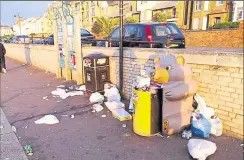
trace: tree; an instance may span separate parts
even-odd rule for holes
[[[96,18],[96,22],[101,26],[102,26],[101,28],[102,32],[100,33],[104,36],[107,36],[118,26],[119,22],[117,19],[113,19],[102,17],[100,18]]]
[[[166,22],[167,21],[167,17],[165,13],[164,15],[162,12],[158,12],[154,14],[153,17],[153,22]]]
[[[136,23],[140,21],[135,17],[129,17],[125,19],[125,24],[130,23]]]
[[[95,35],[100,35],[102,32],[102,25],[96,21],[95,21],[91,29],[92,33],[97,34]]]

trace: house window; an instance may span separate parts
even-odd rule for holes
[[[221,18],[219,17],[215,17],[215,21],[216,25],[217,23],[221,23]]]
[[[147,3],[147,1],[141,1],[141,4],[143,4]]]
[[[232,14],[232,20],[234,23],[235,19],[235,15],[236,7],[236,3],[233,3]]]
[[[206,10],[207,11],[209,7],[209,1],[204,1],[204,10]]]
[[[172,17],[175,18],[176,18],[176,10],[175,6],[172,10]]]
[[[224,3],[224,1],[216,1],[216,5],[218,6],[219,5],[223,5]]]
[[[199,18],[195,18],[193,22],[193,30],[198,30],[199,28]]]
[[[241,10],[239,10],[237,19],[239,20],[243,20],[243,9]]]
[[[196,9],[196,11],[200,11],[201,9],[201,5],[202,1],[196,1],[195,11]]]
[[[95,16],[95,8],[92,8],[92,16]]]

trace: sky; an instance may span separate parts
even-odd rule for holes
[[[1,25],[8,25],[12,26],[15,21],[14,15],[18,13],[19,13],[19,15],[25,19],[28,18],[33,17],[37,17],[42,16],[45,12],[49,4],[53,3],[50,1],[0,1],[0,17]]]

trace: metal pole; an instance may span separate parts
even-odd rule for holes
[[[122,94],[123,90],[123,2],[124,1],[120,0],[120,6],[119,4],[120,10],[120,38],[119,53],[119,72],[120,84],[120,89]]]

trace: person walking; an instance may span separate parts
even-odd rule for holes
[[[1,64],[0,68],[1,66],[0,70],[1,68],[1,73],[6,73],[6,65],[5,58],[6,50],[3,44],[1,42],[0,44],[0,66]]]

